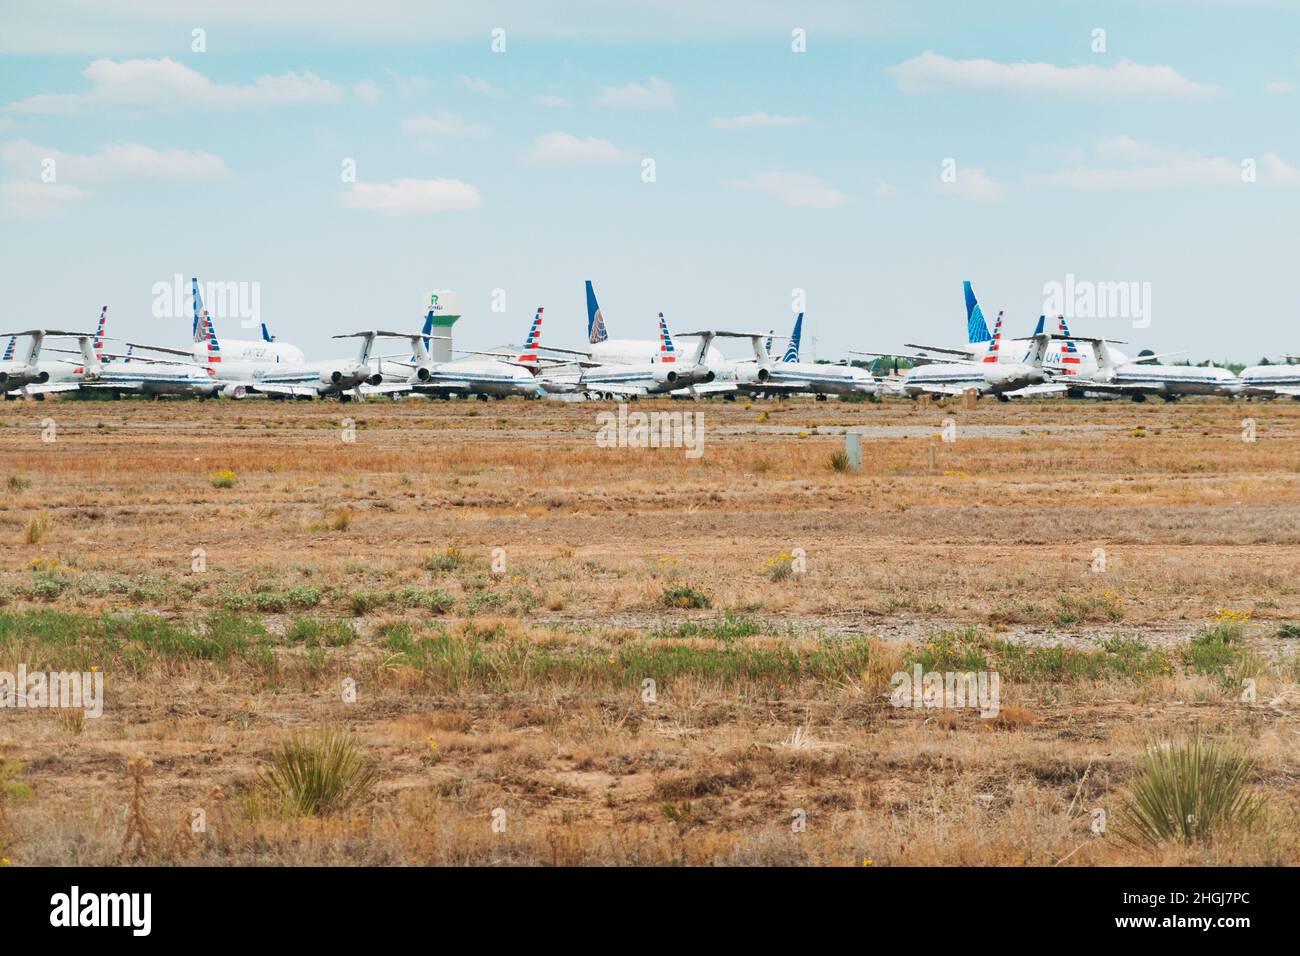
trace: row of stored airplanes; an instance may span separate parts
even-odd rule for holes
[[[799,358],[804,315],[799,312],[785,348],[773,352],[774,333],[712,329],[677,334],[694,344],[680,350],[661,312],[656,340],[610,339],[591,281],[586,282],[588,349],[571,349],[542,345],[543,309],[537,308],[522,348],[464,352],[450,361],[437,361],[431,356],[432,313],[418,332],[367,330],[333,336],[360,341],[355,356],[310,362],[298,347],[277,341],[262,323],[260,339],[222,340],[202,301],[198,278],[193,278],[193,343],[187,349],[127,342],[125,352],[108,351],[107,306],[102,307],[94,333],[41,328],[1,334],[0,391],[8,398],[41,398],[50,393],[108,389],[112,394],[185,395],[239,399],[255,393],[274,398],[336,397],[347,402],[373,396],[490,397],[571,396],[611,400],[656,395],[688,397],[811,394],[822,400],[831,395],[955,396],[971,392],[1004,400],[1039,395],[1161,397],[1171,401],[1186,394],[1300,399],[1300,368],[1288,354],[1281,363],[1254,366],[1235,376],[1228,368],[1156,364],[1169,353],[1127,357],[1110,339],[1072,335],[1063,316],[1050,333],[1044,315],[1027,338],[1004,338],[1002,312],[998,312],[991,332],[969,281],[964,283],[967,343],[953,347],[906,343],[915,353],[853,352],[869,358],[907,358],[915,365],[880,377],[857,365],[804,362]],[[726,359],[714,343],[728,339],[748,340],[753,356]],[[400,354],[380,355],[375,344],[395,340],[410,343]],[[28,340],[26,358],[16,358],[20,340]],[[75,349],[46,344],[70,339],[78,345]]]

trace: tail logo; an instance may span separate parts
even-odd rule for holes
[[[536,365],[538,361],[538,351],[544,308],[538,307],[537,311],[526,340],[524,351],[518,358],[518,362]]]
[[[963,282],[966,309],[968,320],[968,345],[988,341],[990,336],[985,318],[975,296],[970,281]]]
[[[660,334],[660,348],[658,358],[659,363],[670,363],[675,362],[675,350],[663,313],[658,314]]]
[[[983,362],[988,363],[997,363],[999,360],[999,350],[1003,318],[1003,312],[999,311],[996,319],[995,324],[987,354],[983,357]]]
[[[804,313],[800,312],[797,316],[787,349],[781,361],[796,363],[800,361],[800,352],[802,324]]]

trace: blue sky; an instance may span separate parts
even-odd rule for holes
[[[972,279],[987,315],[1005,307],[1011,331],[1028,332],[1053,281],[1150,283],[1150,327],[1134,328],[1130,317],[1075,318],[1074,328],[1192,357],[1249,360],[1300,348],[1293,294],[1300,198],[1300,4],[1287,2],[961,3],[718,3],[701,12],[695,4],[493,3],[474,5],[298,3],[136,4],[14,1],[0,15],[0,291],[11,325],[87,325],[107,302],[115,335],[174,345],[189,332],[186,319],[152,317],[153,285],[176,275],[259,284],[261,313],[276,333],[323,359],[336,350],[328,335],[363,327],[414,327],[424,289],[456,288],[464,305],[457,343],[472,348],[520,339],[535,306],[547,306],[546,341],[572,347],[586,337],[582,279],[594,279],[612,335],[651,338],[659,309],[677,331],[703,326],[789,330],[793,289],[806,290],[807,330],[823,359],[915,341],[957,343],[965,330],[960,281]],[[505,29],[506,52],[491,51],[492,29]],[[192,51],[192,29],[205,29],[206,53]],[[791,51],[793,29],[806,30],[806,52]],[[505,290],[505,313],[492,312],[492,290]],[[356,161],[357,182],[342,181],[344,161]],[[53,158],[56,181],[42,182],[43,161]],[[644,159],[654,159],[655,182],[643,182]],[[1105,30],[1105,52],[1094,52],[1094,29]]]

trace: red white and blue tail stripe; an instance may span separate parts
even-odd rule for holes
[[[540,345],[540,338],[544,308],[538,307],[525,343],[522,354],[518,356],[518,363],[534,366],[538,365],[538,349]]]
[[[983,358],[983,362],[988,363],[998,363],[1000,354],[999,352],[1001,339],[1003,320],[1003,312],[999,311],[997,315],[993,331],[987,353]]]
[[[1066,374],[1077,374],[1078,370],[1076,367],[1082,364],[1082,357],[1074,341],[1066,340],[1061,342],[1060,353],[1060,362],[1065,367],[1062,371]],[[1066,321],[1063,315],[1058,315],[1058,329],[1062,335],[1070,335]]]
[[[2,361],[8,361],[12,360],[16,343],[16,336],[12,336],[9,340],[4,351]]]
[[[656,360],[661,363],[674,363],[676,357],[675,350],[664,315],[661,311],[658,315],[659,325],[660,349]]]

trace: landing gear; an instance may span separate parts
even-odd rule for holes
[[[1143,403],[1147,401],[1147,396],[1143,393],[1138,392],[1133,394],[1132,401],[1136,403]]]
[[[820,393],[816,393],[815,398],[817,401],[821,401],[823,402],[827,400],[827,395]]]
[[[1010,402],[1010,398],[1006,395],[1000,392],[996,396],[1000,402]]]

